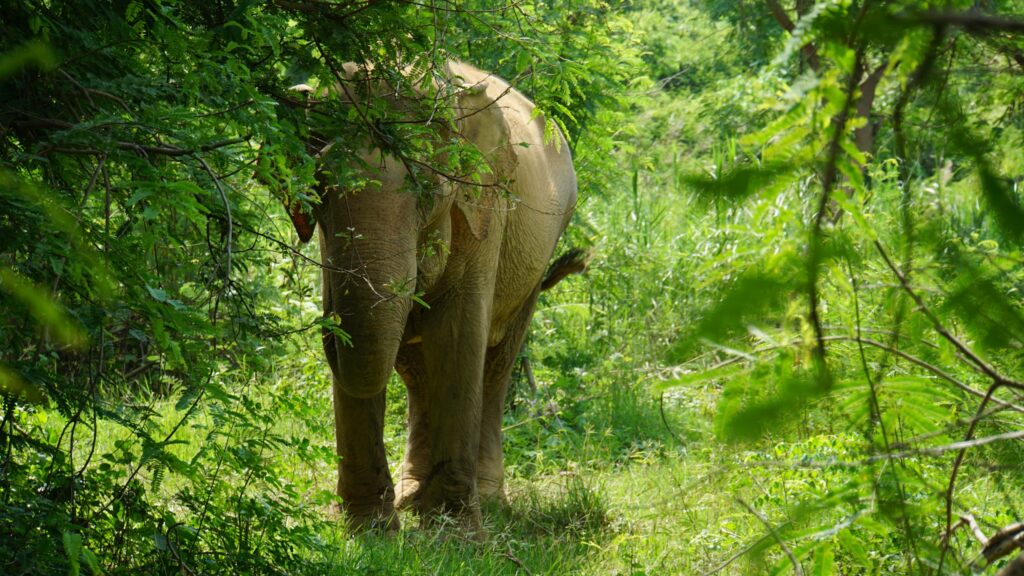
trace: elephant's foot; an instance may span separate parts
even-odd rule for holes
[[[410,476],[403,475],[399,480],[396,487],[396,493],[395,508],[399,510],[418,510],[417,503],[420,497],[423,483],[420,479]]]
[[[476,490],[476,484],[471,475],[460,475],[454,478],[448,470],[444,470],[440,473],[434,474],[422,483],[416,496],[415,505],[421,516],[421,523],[425,527],[450,525],[470,539],[477,541],[487,540],[487,533],[483,527],[479,496]]]
[[[495,502],[501,505],[508,505],[508,500],[502,480],[496,480],[481,476],[477,479],[477,489],[479,497],[482,502]]]
[[[356,505],[346,503],[343,507],[349,529],[352,533],[383,532],[387,533],[396,532],[400,529],[401,525],[394,506],[390,503],[380,503],[373,505]]]
[[[392,532],[400,530],[400,522],[395,509],[395,492],[390,482],[390,478],[386,478],[387,484],[382,488],[369,488],[362,490],[354,490],[346,494],[342,494],[342,510],[347,518],[349,529],[355,533],[359,533],[371,531]]]

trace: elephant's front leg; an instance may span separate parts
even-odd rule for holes
[[[420,492],[419,507],[424,515],[424,522],[429,523],[440,513],[453,513],[467,532],[481,539],[485,537],[482,527],[476,480],[482,395],[482,382],[490,301],[485,292],[465,287],[453,291],[446,299],[432,303],[430,313],[424,314],[423,351],[428,376],[430,452],[430,467]]]
[[[335,417],[339,469],[338,492],[352,524],[357,528],[376,525],[386,528],[398,528],[398,521],[394,514],[394,489],[390,476],[383,439],[386,387],[393,370],[412,303],[408,295],[396,292],[391,286],[407,286],[416,279],[417,201],[415,195],[400,191],[405,174],[389,159],[384,170],[369,175],[383,182],[381,189],[339,191],[332,189],[324,193],[318,216],[322,260],[324,264],[324,315],[335,319],[351,339],[344,343],[330,328],[324,332],[324,348],[334,379]]]
[[[339,459],[338,493],[353,529],[375,528],[398,529],[399,523],[394,511],[395,494],[383,442],[386,387],[394,366],[405,320],[411,306],[407,298],[396,297],[386,301],[376,301],[358,290],[363,284],[342,281],[332,272],[324,277],[325,310],[338,316],[353,338],[351,344],[343,344],[330,329],[324,332],[324,349],[333,374],[334,404],[337,453]]]
[[[383,438],[386,391],[367,398],[359,398],[348,394],[335,378],[334,385],[334,408],[336,424],[336,441],[339,460],[338,492],[352,528],[358,531],[370,528],[382,528],[386,530],[398,530],[399,524],[394,508],[395,493],[390,474]]]

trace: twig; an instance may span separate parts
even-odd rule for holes
[[[984,374],[996,381],[1012,384],[1024,389],[1024,384],[1017,383],[1003,376],[945,328],[940,321],[925,304],[921,298],[908,283],[905,276],[894,264],[880,242],[875,239],[874,244],[877,250],[881,255],[887,265],[900,282],[903,289],[914,301],[925,316],[932,324],[934,329],[945,339],[949,342],[973,365]]]
[[[356,269],[345,269],[335,266],[328,265],[307,256],[292,246],[274,237],[255,229],[239,223],[239,228],[246,232],[267,240],[307,263],[315,266],[323,270],[328,270],[337,273],[344,274],[357,275]]]
[[[171,537],[171,532],[179,526],[184,524],[179,522],[169,526],[164,535],[167,542],[167,549],[169,550],[182,571],[186,573],[190,576],[196,576],[196,572],[183,561]]]
[[[197,160],[213,181],[220,196],[225,209],[227,226],[226,251],[226,266],[224,272],[224,278],[229,281],[232,266],[233,222],[230,206],[227,196],[220,180],[214,173],[202,156],[196,155]]]
[[[766,540],[772,537],[772,534],[766,534],[744,547],[740,549],[731,555],[714,568],[703,573],[701,576],[713,576],[724,570],[736,560],[749,552]]]
[[[523,3],[519,0],[505,3],[501,6],[493,8],[480,8],[474,9],[461,7],[460,3],[454,3],[455,7],[451,8],[409,0],[396,0],[400,3],[426,8],[436,12],[448,12],[462,14],[476,14],[499,13],[516,8]]]
[[[1024,523],[1017,522],[1000,530],[985,542],[982,554],[989,564],[1005,556],[1018,549],[1024,548]]]
[[[81,209],[85,204],[100,175],[104,168],[107,156],[105,154],[100,156],[96,166],[86,187],[83,192],[81,201],[79,203],[79,209]]]
[[[898,452],[879,454],[858,460],[844,461],[829,459],[802,458],[794,461],[750,460],[745,462],[746,466],[779,467],[798,469],[829,469],[833,468],[857,470],[874,463],[925,456],[930,457],[939,457],[949,452],[969,449],[1007,440],[1016,440],[1024,438],[1024,429],[1011,432],[979,438],[968,441],[962,441],[938,446]]]
[[[997,574],[997,576],[1024,576],[1024,552],[1016,557],[1013,561]]]
[[[993,380],[968,429],[963,442],[957,443],[959,451],[953,465],[945,495],[946,503],[946,524],[937,571],[941,571],[949,546],[949,534],[952,529],[952,504],[957,476],[965,456],[967,448],[980,445],[972,440],[977,424],[987,405],[994,398],[994,394],[1001,386],[1024,391],[1024,385],[1003,375],[979,356],[969,347],[949,331],[945,327],[908,283],[905,277],[893,263],[879,241],[874,240],[875,246],[887,265],[900,282],[904,290],[913,300],[938,333],[956,348],[959,354],[973,367]],[[989,438],[1007,439],[1024,437],[1024,430]]]
[[[291,10],[318,18],[324,18],[342,24],[348,24],[348,19],[373,5],[376,0],[368,0],[362,3],[354,2],[345,4],[339,3],[320,2],[313,0],[307,2],[292,0],[274,0],[274,4],[282,8]],[[350,12],[339,14],[333,12],[339,9],[353,7]]]
[[[504,552],[503,556],[513,563],[524,572],[528,576],[532,576],[532,573],[522,560],[517,557],[513,552],[510,544],[508,550]]]
[[[796,25],[788,15],[778,0],[766,0],[769,9],[776,21],[784,30],[792,35],[795,31]],[[813,71],[818,71],[820,67],[820,62],[816,47],[811,43],[802,45],[801,50],[808,64]]]
[[[166,145],[162,146],[145,145],[133,142],[121,141],[116,141],[113,146],[122,150],[132,151],[146,157],[151,156],[182,157],[210,151],[235,144],[246,142],[251,139],[251,134],[199,146],[195,148],[184,148]],[[52,146],[40,150],[39,154],[44,155],[52,153],[75,154],[102,156],[107,155],[107,151],[94,148],[83,148],[60,146]],[[16,124],[32,127],[63,129],[72,129],[76,125],[65,122],[54,120],[40,120],[28,122],[17,122]]]
[[[852,341],[868,345],[896,355],[914,364],[931,372],[940,378],[952,384],[963,391],[980,398],[986,398],[986,393],[972,387],[954,377],[936,366],[903,351],[869,338],[858,338],[854,336],[835,335],[825,337],[826,341]],[[1024,413],[1024,407],[992,397],[993,402],[1004,408],[1012,409],[1017,412]]]
[[[958,521],[953,525],[948,533],[944,536],[944,540],[952,537],[953,533],[958,529],[964,526],[968,526],[976,539],[983,545],[987,543],[988,539],[983,532],[972,514],[966,513],[960,515]]]
[[[915,456],[938,456],[948,452],[957,451],[962,454],[968,449],[1006,440],[1014,440],[1024,438],[1024,429],[980,438],[961,441],[939,446],[899,452],[871,457],[866,461],[872,461],[886,459],[900,459]],[[978,420],[973,420],[972,425],[976,424]]]
[[[865,344],[898,356],[928,371],[952,384],[963,391],[979,398],[986,398],[986,393],[976,389],[957,379],[940,368],[908,353],[873,339],[851,335],[829,335],[824,337],[825,342],[840,341],[846,341]],[[764,347],[751,351],[751,354],[762,354],[799,345],[802,341],[798,339],[791,341]],[[718,369],[749,359],[741,356],[736,356],[722,361],[711,366],[705,370],[709,371]],[[1024,407],[993,397],[991,401],[1004,408],[1024,413]]]
[[[964,514],[960,516],[961,520],[967,524],[976,538],[978,538],[980,542],[985,543],[990,540],[985,536],[973,515],[969,514]]]
[[[390,138],[379,130],[375,122],[371,121],[348,88],[345,76],[338,68],[333,59],[328,56],[326,51],[317,39],[313,40],[323,56],[325,61],[346,97],[375,141],[382,150],[386,148],[385,144]],[[408,164],[412,164],[425,169],[434,174],[453,182],[467,186],[483,188],[496,188],[511,195],[511,191],[501,182],[490,183],[467,180],[466,176],[449,174],[430,164],[409,156],[396,150],[388,151],[403,164],[410,175],[414,175],[415,171]],[[469,117],[486,109],[495,103],[497,98],[488,105],[464,116]],[[498,100],[510,91],[511,87],[500,95]],[[493,174],[495,172],[493,166],[488,166]]]
[[[986,396],[982,401],[967,431],[964,442],[957,443],[961,445],[954,463],[945,495],[946,501],[946,534],[940,555],[939,568],[941,570],[949,544],[948,534],[951,530],[952,520],[952,502],[958,473],[966,454],[966,449],[981,444],[984,439],[972,440],[977,425],[988,403],[994,396],[995,391],[1002,386],[1011,387],[1024,390],[1024,386],[1011,382],[997,379],[989,388]],[[1006,439],[1017,438],[1024,438],[1024,430],[988,438]]]
[[[669,423],[664,408],[664,404],[665,392],[661,392],[659,399],[659,409],[661,420],[665,428],[673,439],[681,446],[685,446],[685,444],[672,428]]]
[[[66,78],[70,82],[82,91],[86,98],[92,106],[96,107],[95,101],[92,101],[91,94],[95,94],[117,102],[126,111],[130,113],[131,109],[125,101],[119,97],[104,91],[92,88],[85,87],[72,77],[66,72],[66,71],[58,69],[58,72]]]
[[[825,341],[819,310],[818,271],[821,259],[823,226],[838,172],[838,162],[843,137],[849,117],[850,109],[863,69],[865,47],[861,46],[857,51],[853,69],[847,79],[844,104],[833,123],[833,132],[828,150],[828,158],[822,178],[822,192],[811,231],[809,243],[807,268],[809,272],[808,293],[810,308],[809,315],[816,337],[815,356],[823,361],[825,357]],[[864,9],[862,8],[858,23],[862,20]]]
[[[749,512],[753,515],[769,530],[771,535],[792,563],[794,569],[794,573],[798,576],[803,576],[802,567],[792,552],[778,533],[776,528],[772,527],[768,520],[751,506],[741,499],[737,497],[736,501],[744,507]]]
[[[876,425],[881,434],[883,450],[887,453],[892,450],[892,445],[885,425],[879,400],[877,388],[883,377],[881,370],[874,378],[867,362],[865,346],[862,341],[860,295],[857,277],[854,273],[851,263],[847,260],[848,268],[853,295],[856,326],[857,347],[863,373],[869,388],[870,412],[866,434],[866,438],[873,438]],[[903,483],[898,474],[893,476],[899,497],[898,502],[902,527],[906,536],[905,543],[910,549],[905,552],[908,573],[912,572],[912,559],[917,557],[916,542],[907,512],[907,498]],[[871,476],[873,488],[876,494],[880,491],[879,476],[873,468]]]

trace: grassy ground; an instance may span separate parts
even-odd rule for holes
[[[685,391],[663,401],[649,393],[644,385],[594,385],[591,394],[566,395],[560,387],[566,382],[544,381],[533,398],[520,394],[517,408],[506,415],[508,506],[489,505],[483,514],[490,537],[485,544],[463,541],[455,531],[418,528],[418,518],[403,512],[403,530],[397,534],[348,536],[340,519],[331,513],[333,527],[324,534],[327,552],[309,558],[328,574],[698,574],[719,568],[723,574],[742,574],[767,569],[756,557],[733,558],[750,544],[765,542],[765,527],[740,504],[742,498],[756,499],[754,483],[769,481],[776,471],[761,469],[752,483],[751,470],[742,464],[744,454],[716,443],[710,430],[710,409],[715,395],[705,388]],[[392,385],[387,440],[393,466],[401,461],[404,438],[403,422],[404,400],[400,385]],[[325,489],[333,484],[333,470],[328,466],[315,469],[291,468]],[[330,445],[330,431],[325,418],[321,444]],[[770,552],[767,565],[777,563],[782,553]],[[298,433],[304,425],[281,423]],[[771,513],[779,512],[782,501],[773,503]]]
[[[485,522],[491,538],[484,544],[463,541],[452,531],[417,528],[417,518],[403,514],[404,529],[396,535],[348,537],[340,525],[328,535],[333,553],[316,559],[336,574],[701,574],[718,569],[724,574],[763,573],[779,562],[782,554],[774,549],[763,559],[756,556],[734,557],[752,544],[765,544],[768,531],[740,502],[746,499],[777,516],[784,500],[765,505],[765,501],[781,495],[758,495],[777,473],[770,469],[752,469],[743,465],[742,455],[719,446],[709,436],[679,447],[668,432],[660,439],[648,438],[644,445],[616,446],[614,429],[575,439],[585,446],[579,458],[567,461],[559,449],[545,456],[516,453],[509,458],[523,471],[523,458],[544,458],[543,472],[519,474],[510,480],[508,507],[489,506],[485,510]],[[645,417],[660,419],[657,407],[651,402]],[[680,409],[669,409],[673,420],[680,418]]]

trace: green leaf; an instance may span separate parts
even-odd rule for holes
[[[147,290],[154,299],[160,302],[167,302],[168,298],[167,294],[164,290],[147,285],[146,288]]]
[[[782,355],[775,363],[776,370],[770,374],[754,372],[749,378],[733,380],[727,384],[719,404],[719,412],[716,423],[716,430],[723,439],[731,441],[749,441],[757,439],[785,422],[793,422],[811,401],[823,395],[831,386],[828,376],[813,370],[791,371],[792,356]]]
[[[998,174],[988,157],[988,144],[965,124],[952,109],[949,104],[941,104],[939,110],[951,129],[948,132],[951,144],[965,154],[973,159],[978,172],[978,176],[982,197],[986,200],[996,221],[1006,238],[1018,244],[1024,240],[1024,208],[1011,180]]]
[[[1014,191],[1012,181],[999,175],[986,163],[979,166],[979,177],[982,193],[1001,228],[1008,238],[1019,244],[1024,236],[1024,208],[1021,204],[1020,199]]]
[[[81,568],[80,560],[82,549],[82,536],[76,533],[65,531],[62,536],[64,550],[69,562],[68,576],[79,576]]]
[[[768,312],[779,309],[793,291],[799,288],[804,275],[791,254],[782,254],[769,263],[765,261],[760,268],[746,271],[728,288],[718,302],[703,311],[701,320],[681,336],[669,351],[668,358],[671,363],[680,363],[696,348],[701,339],[719,341],[725,337],[746,329],[749,324],[764,320]]]
[[[986,347],[996,349],[1017,348],[1024,344],[1024,314],[1019,307],[1019,302],[1014,302],[1012,287],[1001,288],[981,270],[963,257],[958,259],[962,270],[942,308],[957,315],[975,337]]]
[[[0,55],[0,79],[6,78],[26,67],[30,64],[34,64],[45,71],[56,67],[57,61],[53,51],[42,41],[34,40],[6,53]]]
[[[834,563],[835,559],[833,545],[829,542],[824,542],[814,550],[814,561],[811,572],[816,576],[832,576],[834,573]]]
[[[784,164],[780,163],[754,166],[743,166],[734,168],[719,176],[710,176],[693,174],[680,177],[681,182],[701,194],[710,196],[727,198],[738,201],[754,195],[761,194],[770,195],[789,182],[786,176],[793,174],[798,167],[790,163]]]
[[[175,410],[180,412],[190,407],[198,396],[205,388],[198,386],[193,386],[185,389],[179,399],[175,404]]]
[[[41,402],[44,398],[43,392],[38,386],[26,381],[15,371],[0,363],[0,391],[4,392],[23,399],[29,402]]]
[[[869,556],[868,550],[864,543],[853,535],[850,530],[843,530],[837,534],[837,538],[840,544],[841,549],[844,553],[849,554],[858,565],[865,568],[871,567],[872,563]]]
[[[164,551],[168,550],[168,540],[166,536],[161,533],[157,532],[153,534],[153,540],[155,548],[160,551]]]
[[[101,576],[103,573],[100,567],[99,560],[95,553],[88,549],[83,547],[82,552],[82,559],[91,572],[94,576]]]

